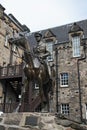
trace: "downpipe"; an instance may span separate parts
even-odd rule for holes
[[[56,111],[58,114],[58,49],[56,48],[55,47],[56,51],[55,49],[56,59]]]
[[[77,67],[78,79],[78,83],[79,95],[79,99],[80,113],[80,118],[81,122],[83,122],[82,109],[82,101],[81,94],[81,90],[80,77],[80,66],[79,68],[80,64],[79,65],[80,61],[82,61],[86,59],[86,43],[84,43],[83,50],[85,55],[84,56],[84,57],[78,59],[77,62]]]

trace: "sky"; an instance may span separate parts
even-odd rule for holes
[[[87,0],[0,0],[0,4],[5,7],[6,10],[5,11],[6,14],[10,14],[10,13],[14,15],[17,20],[22,24],[25,24],[30,30],[32,32],[38,31],[55,27],[71,23],[78,21],[87,19]]]

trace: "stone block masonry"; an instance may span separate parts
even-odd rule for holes
[[[25,112],[27,113],[11,113],[3,114],[0,119],[1,119],[0,122],[0,130],[74,130],[76,129],[72,129],[70,126],[66,125],[66,127],[63,126],[64,122],[64,119],[62,123],[59,123],[58,120],[59,120],[58,117],[56,117],[54,113],[31,113]],[[66,124],[70,124],[69,125],[73,123],[69,122]]]

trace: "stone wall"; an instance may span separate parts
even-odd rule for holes
[[[18,65],[22,63],[22,59],[18,57],[20,56],[18,55],[22,56],[23,52],[23,50],[18,48],[18,53],[16,48],[15,52],[14,50],[14,46],[8,42],[8,39],[12,37],[14,36],[12,35],[16,35],[21,31],[23,31],[22,26],[20,27],[16,22],[12,21],[11,17],[8,15],[4,13],[5,8],[0,4],[0,67],[6,67],[10,64],[11,65]],[[14,92],[14,90],[13,90],[5,84],[5,81],[9,79],[4,79],[3,83],[1,80],[0,83],[0,89],[1,87],[0,92],[1,90],[0,95],[0,104],[2,101],[2,104],[5,100],[5,89],[2,88],[7,88],[7,92],[6,96],[7,100],[6,98],[6,103],[11,101],[11,98],[14,102],[16,100],[16,96]],[[0,72],[4,75],[5,71],[4,73],[4,68],[3,71]]]
[[[73,123],[70,121],[58,120],[58,118],[54,115],[56,114],[48,113],[8,113],[10,114],[5,114],[1,115],[0,120],[0,130],[76,130],[72,128],[69,126]]]
[[[58,104],[59,108],[58,109],[60,114],[61,112],[61,104],[67,104],[68,102],[69,106],[69,113],[68,118],[70,118],[77,121],[80,121],[81,117],[81,106],[79,106],[82,105],[82,118],[85,119],[86,119],[86,109],[87,97],[86,92],[87,94],[87,82],[86,84],[87,80],[87,58],[83,60],[79,61],[79,72],[80,74],[78,75],[78,65],[77,67],[78,58],[73,57],[72,45],[70,41],[69,43],[66,43],[57,45],[58,55],[58,62],[57,60],[58,68]],[[63,73],[68,73],[69,77],[68,78],[68,86],[66,87],[61,87],[60,82],[60,74]],[[85,56],[83,49],[83,45],[81,45],[81,56],[80,58]],[[80,77],[80,91],[82,92],[79,92],[79,86],[78,81],[79,83],[78,77],[79,75]],[[80,95],[81,97],[81,104],[80,103]],[[86,54],[87,56],[87,52],[86,50]],[[56,58],[56,55],[55,56]],[[56,102],[55,103],[56,105]]]

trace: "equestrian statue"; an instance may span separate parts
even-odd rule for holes
[[[49,111],[49,93],[52,94],[53,94],[53,89],[51,75],[50,77],[49,71],[46,60],[49,55],[50,55],[49,51],[47,51],[46,47],[46,43],[42,41],[42,37],[41,33],[35,33],[35,35],[34,35],[37,42],[37,46],[33,48],[33,52],[30,51],[30,43],[28,37],[22,34],[17,37],[10,38],[9,41],[11,44],[15,44],[16,46],[20,47],[24,50],[24,54],[23,59],[25,62],[26,63],[24,69],[24,73],[27,78],[27,80],[28,82],[37,81],[39,85],[39,92],[41,100],[41,108],[45,107],[44,106],[43,99],[45,97],[47,104],[47,111]]]

